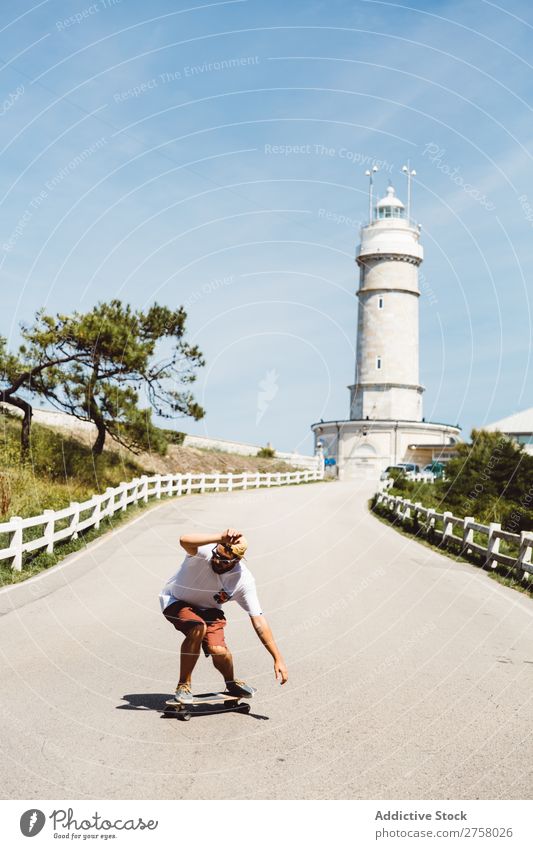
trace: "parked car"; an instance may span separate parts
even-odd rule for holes
[[[439,463],[435,460],[433,463],[429,463],[421,470],[424,472],[431,472],[437,478],[441,478],[444,474],[444,463]]]
[[[385,480],[391,477],[391,472],[401,472],[406,473],[406,470],[402,464],[396,464],[398,465],[389,466],[381,473],[380,478],[381,480]]]
[[[423,467],[423,472],[431,473],[435,478],[440,478],[444,477],[445,468],[444,464],[436,461],[432,462]]]
[[[401,468],[405,469],[406,472],[410,472],[415,475],[420,473],[420,469],[419,465],[412,463],[398,463],[400,464],[396,464]]]

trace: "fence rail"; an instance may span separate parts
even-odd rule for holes
[[[457,518],[447,511],[440,513],[434,509],[424,507],[418,502],[414,503],[400,496],[394,496],[380,490],[375,497],[375,506],[381,505],[397,519],[402,522],[411,522],[416,530],[424,535],[431,541],[439,541],[445,546],[458,548],[461,554],[467,555],[474,552],[483,556],[486,568],[496,568],[498,564],[517,569],[522,572],[522,578],[528,581],[533,570],[532,559],[533,533],[524,531],[517,535],[503,530],[498,522],[485,525],[475,522],[473,517]],[[483,538],[481,542],[474,540],[474,533]],[[507,553],[500,550],[502,541],[507,548]]]
[[[314,470],[306,469],[293,472],[225,474],[189,474],[143,476],[108,489],[102,494],[96,494],[84,503],[73,502],[67,507],[60,510],[46,510],[40,515],[26,518],[12,517],[9,522],[0,524],[0,545],[7,541],[7,546],[0,549],[0,561],[11,560],[11,568],[18,571],[22,569],[24,554],[43,549],[53,554],[55,543],[69,539],[76,539],[80,533],[92,527],[99,528],[102,520],[119,512],[124,512],[132,503],[147,502],[149,498],[157,499],[198,493],[243,490],[303,483],[322,480],[324,476],[323,466]],[[26,538],[25,530],[42,527],[41,535],[30,539]]]

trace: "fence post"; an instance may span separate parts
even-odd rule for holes
[[[410,519],[411,515],[411,502],[407,501],[406,500],[404,508],[405,506],[404,512],[402,517],[402,521],[404,521]]]
[[[418,534],[419,526],[419,510],[422,506],[421,502],[417,502],[414,504],[413,523],[414,531]]]
[[[533,538],[533,532],[522,531],[520,535],[520,542],[519,557],[517,565],[523,570],[523,577],[525,580],[529,580],[531,570]]]
[[[232,491],[233,489],[233,474],[229,472],[228,476],[227,491]]]
[[[47,543],[46,548],[46,553],[53,553],[54,547],[55,516],[55,511],[50,509],[42,511],[47,520],[44,529],[43,536]]]
[[[277,475],[277,485],[280,486],[281,484],[281,473],[278,472]]]
[[[172,497],[174,476],[170,474],[166,476],[167,478],[167,486],[165,491],[167,497]]]
[[[501,523],[490,523],[489,525],[487,547],[487,556],[485,566],[493,569],[496,568],[498,561],[492,555],[499,553],[500,542],[500,538],[495,536],[495,531],[501,530]]]
[[[192,494],[192,475],[190,472],[186,477],[187,477],[186,492],[187,496]]]
[[[106,494],[108,497],[108,502],[106,510],[106,515],[110,516],[114,515],[115,509],[115,492],[113,487],[108,487],[106,490]]]
[[[78,502],[72,502],[70,506],[73,508],[73,514],[72,519],[70,524],[71,538],[76,540],[78,537],[78,531],[79,519],[80,511]]]
[[[155,498],[159,500],[161,499],[161,476],[157,474],[155,485]]]
[[[220,473],[216,473],[215,476],[215,492],[219,492],[220,490]]]
[[[248,474],[246,473],[244,473],[243,478],[243,488],[245,491],[248,487]]]
[[[259,488],[260,486],[260,474],[261,473],[257,472],[255,478],[255,488]]]
[[[462,554],[470,554],[472,550],[470,546],[473,542],[473,538],[474,532],[473,528],[469,527],[470,523],[474,522],[474,517],[468,516],[463,519],[462,549]]]
[[[127,507],[127,488],[128,484],[125,482],[121,482],[120,485],[121,490],[120,495],[119,508],[122,512],[126,511]]]
[[[435,530],[435,508],[429,508],[427,515],[427,536],[430,541],[433,539]]]
[[[205,493],[206,481],[206,475],[202,474],[200,481],[200,485],[199,489],[200,493]]]
[[[445,511],[443,514],[443,528],[442,543],[444,547],[446,547],[452,534],[453,525],[451,519],[453,515],[451,511]]]
[[[142,482],[141,491],[139,494],[145,504],[148,500],[148,478],[147,474],[140,477]]]
[[[94,519],[94,527],[99,530],[101,518],[101,496],[96,494],[95,499],[95,505],[93,513],[91,518]]]
[[[13,525],[13,530],[9,532],[9,548],[15,549],[15,553],[12,558],[11,567],[13,570],[20,571],[22,570],[23,537],[22,518],[17,516],[10,519],[10,524]]]
[[[267,473],[267,475],[266,486],[269,487],[271,486],[271,473]]]

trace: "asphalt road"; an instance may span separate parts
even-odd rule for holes
[[[493,581],[479,569],[453,561],[400,535],[367,512],[368,485],[332,482],[242,493],[207,494],[162,503],[25,587],[0,592],[2,797],[18,799],[125,799],[532,798],[533,601]],[[236,674],[259,688],[249,716],[233,713],[195,717],[188,723],[164,715],[162,704],[176,689],[180,637],[160,614],[157,592],[181,559],[178,538],[181,532],[221,530],[229,525],[245,531],[250,544],[248,564],[256,576],[260,599],[288,665],[291,680],[282,688],[275,681],[270,657],[258,640],[247,617],[235,604],[227,606],[227,638],[236,658]],[[197,693],[218,689],[220,677],[202,655],[193,686]]]

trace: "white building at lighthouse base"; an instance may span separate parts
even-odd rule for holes
[[[311,426],[315,436],[315,451],[321,444],[325,460],[334,460],[336,465],[326,467],[340,479],[377,480],[384,469],[397,463],[412,462],[421,465],[437,460],[446,461],[453,453],[453,446],[460,441],[460,428],[449,424],[419,421],[385,420],[365,420],[342,420],[317,422]]]

